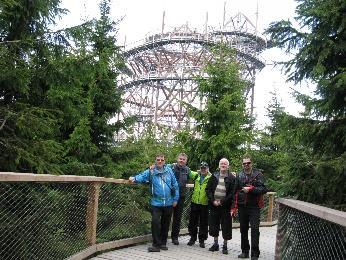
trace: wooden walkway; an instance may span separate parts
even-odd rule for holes
[[[200,248],[198,242],[193,246],[186,246],[190,236],[181,236],[179,239],[180,245],[176,246],[171,243],[171,240],[168,241],[168,251],[163,251],[154,253],[150,253],[146,250],[151,243],[142,244],[107,252],[90,259],[96,260],[115,259],[139,259],[156,260],[160,259],[165,260],[171,260],[175,259],[184,260],[199,259],[197,260],[228,259],[226,260],[237,259],[237,255],[241,253],[240,244],[240,232],[238,227],[233,230],[233,239],[228,242],[229,255],[224,255],[221,251],[213,252],[208,251],[208,248],[213,244],[213,238],[210,236],[206,242],[206,248]],[[260,259],[273,260],[275,253],[275,245],[277,226],[271,227],[260,227],[260,248],[261,252]],[[220,246],[223,241],[219,237]],[[249,239],[250,237],[250,229],[249,231]]]

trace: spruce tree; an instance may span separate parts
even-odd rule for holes
[[[345,204],[346,194],[344,185],[346,178],[345,174],[346,156],[345,150],[346,146],[346,108],[345,104],[346,96],[346,55],[345,49],[346,43],[345,15],[346,5],[345,1],[333,0],[298,0],[298,5],[296,11],[296,19],[300,27],[294,27],[290,21],[273,22],[265,32],[270,36],[274,47],[284,48],[288,52],[295,53],[294,57],[284,65],[289,80],[299,83],[306,79],[316,84],[315,96],[298,94],[296,99],[306,107],[302,117],[296,117],[287,115],[285,120],[286,144],[291,152],[287,161],[284,185],[285,187],[286,195],[294,196],[300,199],[327,205]]]
[[[196,79],[199,95],[206,100],[204,109],[201,109],[189,106],[189,113],[197,121],[196,134],[191,135],[181,134],[179,140],[185,144],[195,164],[198,165],[198,160],[204,160],[211,164],[211,168],[214,170],[218,167],[218,163],[221,158],[225,157],[238,166],[241,154],[244,152],[246,143],[251,140],[251,131],[250,127],[251,119],[246,108],[246,100],[245,93],[249,83],[240,77],[241,66],[236,59],[236,52],[225,45],[219,44],[212,49],[214,58],[205,68],[206,78],[200,77]]]
[[[56,116],[60,111],[47,107],[47,92],[50,86],[45,76],[49,73],[49,62],[51,55],[50,47],[54,44],[48,40],[46,34],[55,17],[64,13],[58,6],[60,1],[45,1],[2,1],[0,7],[0,66],[1,70],[0,77],[0,167],[2,171],[14,171],[48,173],[62,173],[60,166],[62,162],[63,147],[57,139],[59,132],[59,123]]]

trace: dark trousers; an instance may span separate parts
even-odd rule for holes
[[[172,215],[173,207],[171,206],[162,207],[152,206],[152,217],[151,228],[152,232],[153,244],[154,247],[158,247],[162,245],[166,245],[167,241],[168,234],[171,217]]]
[[[259,257],[260,253],[259,246],[259,238],[260,234],[259,230],[260,218],[260,208],[250,208],[239,206],[239,217],[241,237],[241,246],[242,252],[244,252],[248,253],[250,249],[249,241],[248,237],[249,223],[251,226],[251,256]]]
[[[214,237],[218,237],[219,235],[220,226],[221,224],[222,236],[224,240],[228,240],[232,239],[232,220],[229,207],[218,206],[220,207],[210,206],[209,217],[209,232],[210,236]]]
[[[180,231],[181,220],[184,206],[185,198],[186,197],[179,197],[178,203],[177,203],[176,207],[173,208],[173,216],[172,225],[171,238],[173,239],[177,239],[179,235]]]
[[[192,203],[191,204],[190,211],[190,215],[188,228],[189,234],[193,240],[197,240],[197,232],[198,234],[198,238],[200,242],[201,242],[207,239],[208,235],[208,207],[207,205],[203,205]],[[198,229],[199,227],[199,231],[198,233]]]

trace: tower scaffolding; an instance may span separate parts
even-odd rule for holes
[[[265,66],[259,55],[266,47],[266,40],[258,35],[255,27],[245,15],[239,13],[225,20],[221,29],[206,26],[204,32],[190,28],[187,24],[165,31],[163,22],[161,33],[151,34],[139,43],[132,47],[127,46],[123,53],[126,64],[126,68],[119,78],[119,85],[123,92],[124,105],[122,111],[123,117],[136,115],[137,121],[132,133],[136,136],[140,136],[150,123],[154,127],[155,136],[159,139],[164,131],[173,133],[181,129],[193,129],[196,122],[188,116],[184,103],[188,103],[202,109],[206,100],[198,95],[198,87],[194,80],[195,76],[208,77],[203,68],[207,62],[213,59],[210,47],[221,42],[225,43],[236,50],[237,60],[245,66],[241,73],[242,77],[251,83],[246,92],[249,102],[250,114],[253,110],[255,74]],[[122,139],[128,133],[122,133]]]

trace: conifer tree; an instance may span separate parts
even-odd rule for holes
[[[205,71],[208,76],[207,78],[197,77],[198,90],[201,98],[205,98],[206,102],[205,107],[201,110],[195,107],[189,106],[189,112],[197,122],[196,130],[197,134],[192,136],[181,134],[181,141],[185,144],[197,166],[198,160],[204,160],[211,164],[214,171],[218,166],[218,163],[221,158],[226,157],[238,166],[239,162],[239,158],[244,151],[246,142],[250,140],[251,136],[251,131],[250,126],[251,120],[246,108],[246,104],[245,93],[249,83],[242,79],[240,73],[241,66],[236,60],[235,51],[224,45],[218,45],[213,50],[213,54],[215,59],[205,66]]]
[[[286,144],[289,157],[287,161],[285,177],[282,184],[286,195],[294,196],[300,199],[328,205],[345,204],[346,194],[345,185],[339,185],[345,183],[346,141],[346,108],[345,104],[346,96],[346,54],[345,50],[346,42],[345,15],[346,5],[345,1],[333,0],[298,0],[298,5],[296,11],[296,19],[300,27],[294,27],[290,21],[273,22],[265,32],[270,36],[274,47],[285,48],[287,52],[295,52],[294,58],[284,64],[289,80],[298,83],[306,79],[316,84],[315,96],[311,97],[306,95],[298,94],[296,99],[305,106],[305,111],[302,117],[286,116],[285,121],[286,127],[280,130],[286,138]]]
[[[1,70],[0,77],[0,165],[2,171],[38,172],[62,173],[59,165],[62,161],[63,147],[57,139],[59,132],[59,123],[56,116],[59,112],[46,106],[47,102],[46,96],[49,88],[45,75],[49,74],[49,62],[51,54],[50,49],[52,44],[47,38],[46,32],[56,16],[65,13],[58,6],[59,0],[44,1],[10,1],[6,0],[1,2],[0,9],[0,66]]]

